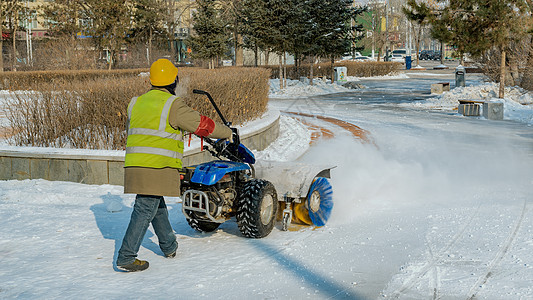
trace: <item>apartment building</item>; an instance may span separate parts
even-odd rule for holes
[[[19,4],[26,8],[27,13],[20,12],[19,15],[17,38],[25,38],[26,32],[31,35],[32,38],[45,38],[49,30],[46,26],[46,21],[40,13],[39,15],[39,8],[50,4],[53,0],[19,0]],[[175,34],[176,38],[183,38],[188,36],[190,30],[192,15],[192,10],[194,7],[195,0],[170,0],[168,2],[169,8],[174,10],[174,18],[178,26],[176,27]],[[11,37],[10,29],[4,27],[2,35],[4,39]]]

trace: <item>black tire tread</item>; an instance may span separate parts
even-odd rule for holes
[[[198,220],[196,219],[187,219],[187,221],[191,228],[201,232],[211,232],[216,230],[220,225],[220,223],[211,222]]]
[[[268,235],[272,231],[276,219],[278,203],[277,199],[277,195],[273,184],[268,181],[259,179],[254,179],[245,183],[241,194],[237,203],[237,211],[236,218],[239,229],[245,237],[254,238],[262,238]],[[265,226],[262,224],[259,210],[260,210],[261,202],[266,193],[271,193],[274,201],[274,210],[271,222]]]

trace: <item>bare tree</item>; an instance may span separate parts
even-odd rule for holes
[[[3,50],[3,39],[4,25],[4,21],[7,17],[11,15],[17,6],[18,2],[17,0],[2,0],[0,3],[0,72],[4,72]]]

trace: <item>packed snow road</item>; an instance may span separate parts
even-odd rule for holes
[[[350,122],[370,132],[374,143],[364,143],[341,128],[325,124],[335,137],[316,141],[297,161],[337,165],[332,171],[335,206],[328,224],[321,228],[282,232],[277,228],[265,239],[243,239],[235,222],[226,222],[213,234],[201,234],[190,228],[183,216],[178,198],[167,198],[171,223],[176,232],[179,242],[178,257],[166,260],[157,245],[157,238],[150,232],[143,243],[138,257],[150,261],[150,268],[144,272],[127,274],[115,271],[113,264],[131,213],[134,196],[122,194],[122,188],[117,186],[95,186],[39,180],[27,181],[0,181],[0,298],[105,299],[381,299],[527,299],[533,297],[530,281],[533,276],[533,131],[531,126],[513,121],[496,121],[459,116],[453,112],[420,110],[410,103],[429,97],[430,79],[409,79],[360,81],[369,89],[298,99],[272,99],[270,105],[283,111],[317,114]],[[263,157],[292,161],[308,147],[310,135],[289,113],[282,116],[282,135],[272,147],[258,154]]]
[[[348,279],[353,282],[350,291],[363,298],[439,299],[516,299],[533,297],[533,290],[528,282],[533,276],[532,256],[533,244],[533,214],[531,208],[533,197],[533,131],[531,126],[513,121],[492,121],[481,118],[467,118],[448,111],[420,111],[408,103],[429,97],[430,79],[359,82],[369,87],[365,90],[303,99],[277,100],[270,102],[282,110],[307,112],[318,111],[325,115],[351,122],[371,132],[376,145],[363,145],[341,135],[310,150],[303,159],[339,165],[332,172],[336,206],[328,227],[333,237],[321,246],[322,255],[327,256],[340,281]],[[319,237],[312,235],[317,239],[313,247],[318,247]]]

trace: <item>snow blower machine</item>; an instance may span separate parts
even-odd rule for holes
[[[233,130],[233,141],[205,139],[208,145],[202,147],[218,160],[216,160],[181,169],[182,211],[191,227],[202,232],[213,232],[223,223],[235,216],[239,230],[247,238],[262,238],[270,234],[277,221],[281,221],[281,230],[288,230],[291,223],[306,225],[322,226],[326,224],[333,206],[332,189],[330,182],[330,168],[300,164],[277,162],[257,162],[252,152],[241,143],[237,128],[231,127],[231,123],[227,122],[209,93],[201,90],[194,90],[192,93],[206,95],[225,125]]]

